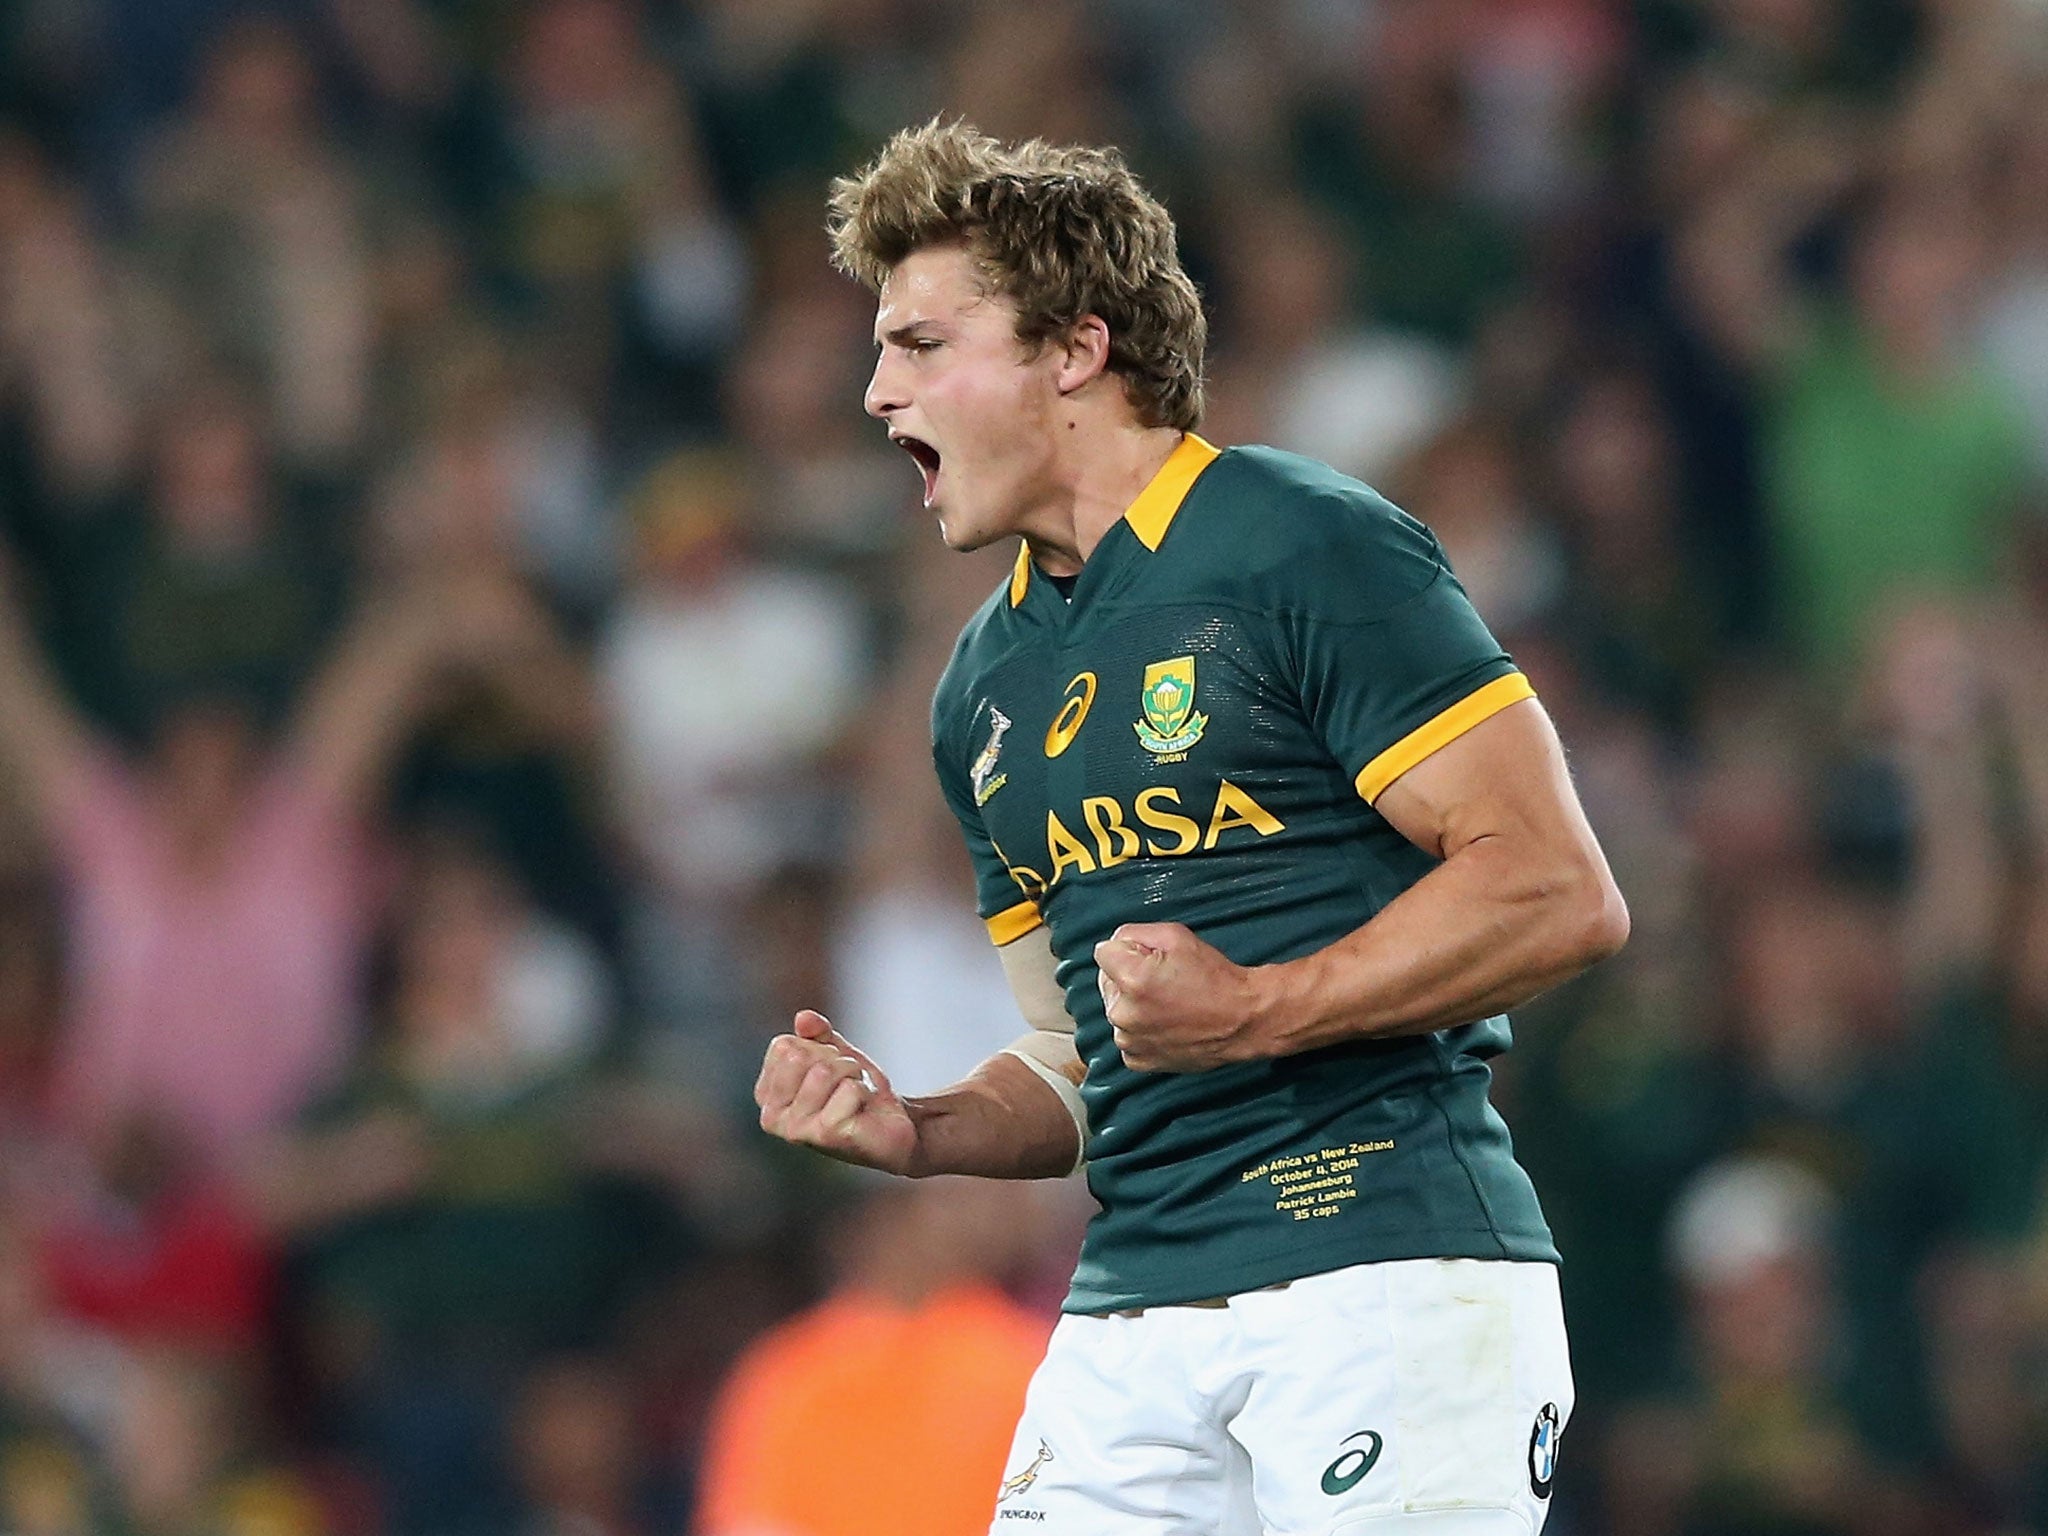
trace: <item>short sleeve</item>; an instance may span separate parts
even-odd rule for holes
[[[1042,918],[1038,904],[1024,892],[986,830],[974,799],[966,747],[946,729],[941,717],[945,713],[943,702],[935,706],[933,740],[934,765],[946,801],[959,825],[969,852],[976,884],[977,908],[995,945],[1003,946],[1041,926]]]
[[[1534,692],[1480,618],[1428,528],[1369,492],[1339,505],[1317,507],[1312,537],[1287,577],[1282,621],[1309,721],[1365,800],[1372,802],[1403,773],[1494,714]]]

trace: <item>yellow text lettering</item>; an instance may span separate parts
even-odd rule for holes
[[[1051,864],[1051,881],[1057,882],[1069,866],[1079,874],[1093,873],[1097,866],[1085,847],[1059,819],[1056,812],[1047,810],[1047,841]]]
[[[1147,840],[1146,849],[1156,856],[1180,856],[1193,851],[1200,843],[1201,829],[1195,821],[1183,815],[1156,807],[1155,802],[1180,804],[1178,790],[1168,786],[1155,786],[1139,793],[1134,804],[1137,820],[1156,831],[1173,834],[1176,842],[1164,846],[1156,840]]]
[[[1261,836],[1270,836],[1283,830],[1283,824],[1249,795],[1226,779],[1220,782],[1216,801],[1203,847],[1214,850],[1223,832],[1239,827],[1251,827]]]
[[[1094,839],[1102,868],[1107,869],[1130,859],[1139,852],[1140,845],[1138,835],[1125,824],[1121,807],[1114,798],[1098,796],[1084,799],[1082,807],[1084,817]]]

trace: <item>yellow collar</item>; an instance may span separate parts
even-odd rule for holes
[[[1198,477],[1218,455],[1220,450],[1190,431],[1123,516],[1146,549],[1157,552],[1169,526]]]
[[[1188,432],[1169,458],[1122,515],[1146,550],[1157,552],[1170,525],[1194,483],[1221,451],[1193,432]],[[1009,601],[1012,608],[1022,603],[1028,586],[1032,565],[1029,547],[1021,541],[1010,583]]]

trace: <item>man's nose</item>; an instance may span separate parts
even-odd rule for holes
[[[864,410],[872,417],[885,420],[891,412],[902,408],[907,402],[901,383],[901,373],[891,365],[890,355],[886,349],[879,358],[863,397]]]

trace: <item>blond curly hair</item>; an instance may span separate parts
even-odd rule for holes
[[[1037,139],[1009,146],[964,123],[934,121],[896,134],[870,165],[833,183],[827,224],[836,267],[876,292],[894,267],[919,250],[950,245],[964,248],[979,266],[988,287],[1016,304],[1018,341],[1034,349],[1065,333],[1090,313],[1103,319],[1110,336],[1109,370],[1117,374],[1142,425],[1193,430],[1201,421],[1207,324],[1199,294],[1179,262],[1174,222],[1113,149],[1051,146]]]

